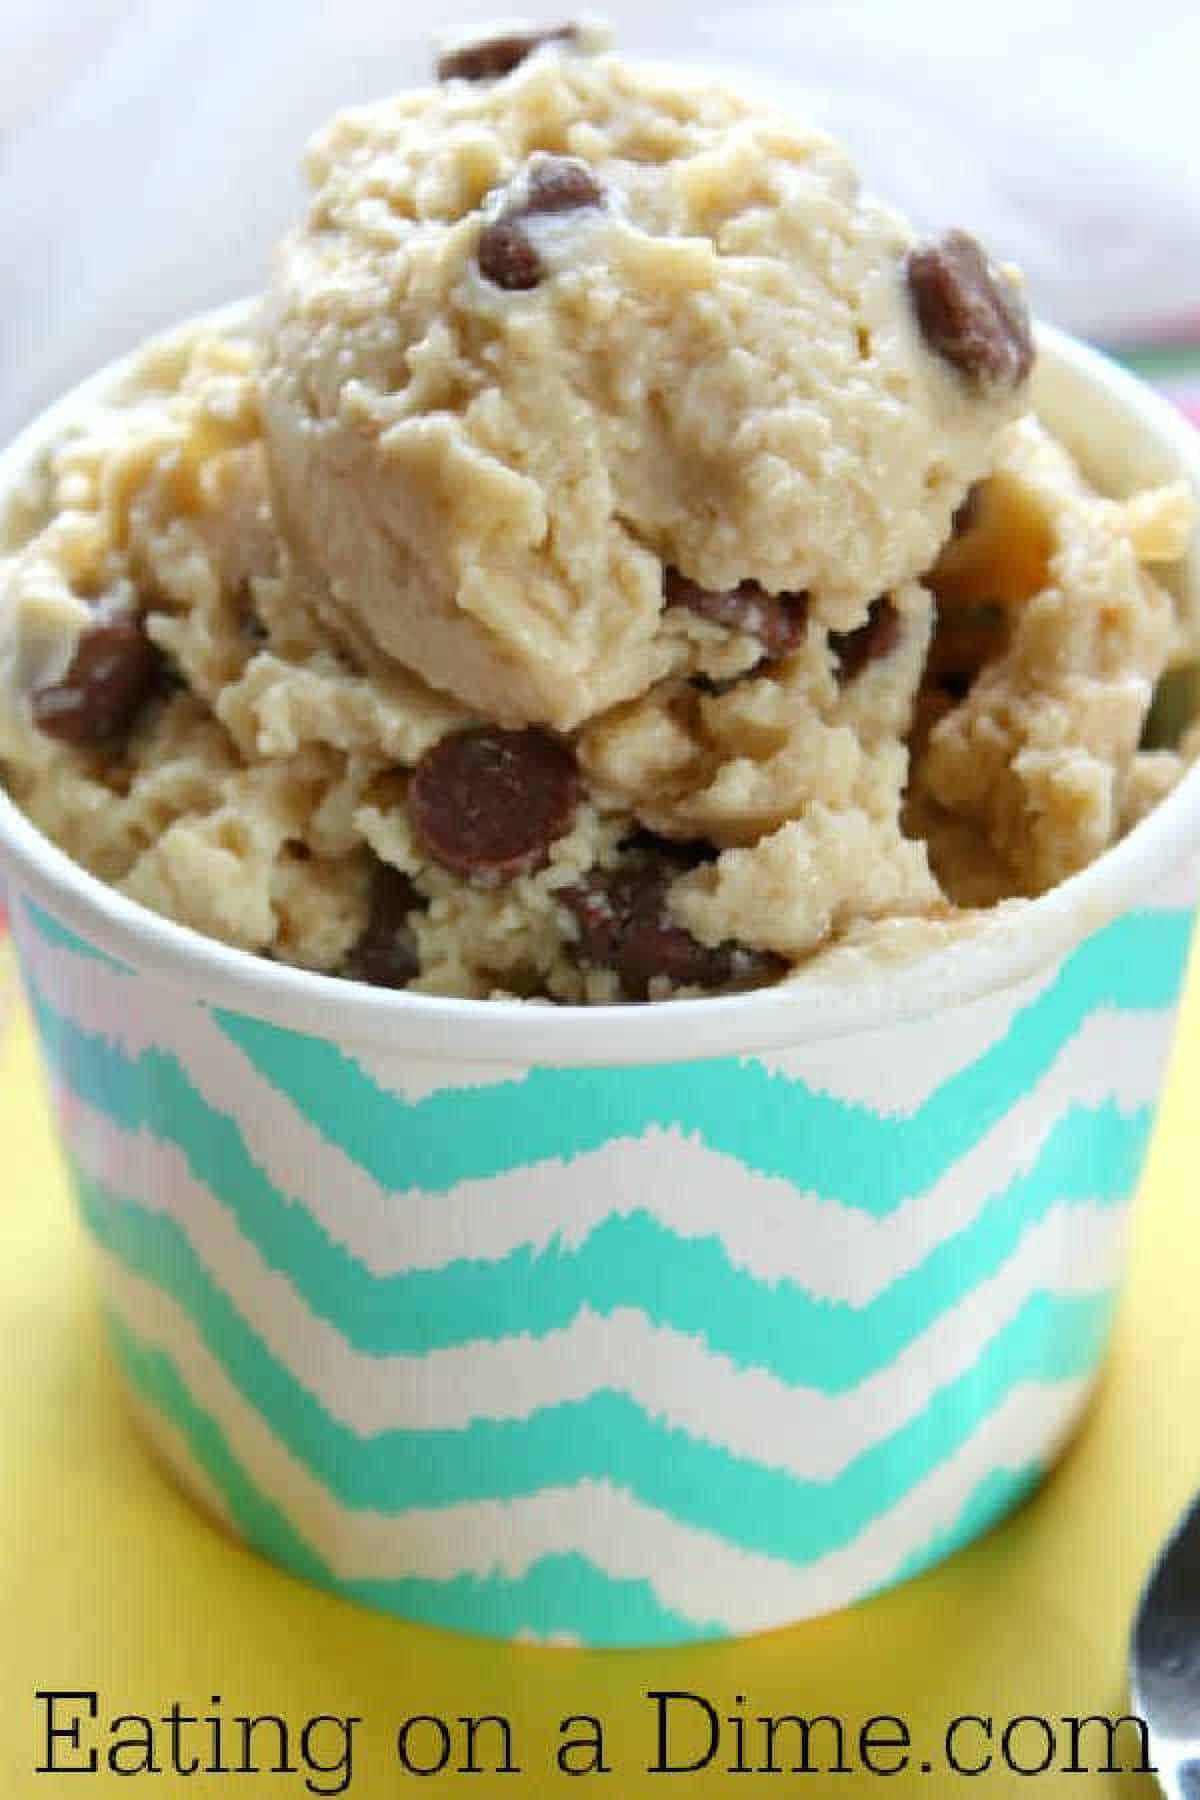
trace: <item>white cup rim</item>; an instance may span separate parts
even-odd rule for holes
[[[577,1064],[657,1062],[785,1049],[927,1016],[1030,978],[1104,923],[1157,890],[1200,846],[1200,763],[1137,827],[1080,873],[1035,900],[996,910],[946,946],[891,962],[832,953],[781,985],[745,993],[640,1005],[585,1006],[455,998],[382,990],[281,964],[220,943],[153,913],[91,875],[43,836],[0,788],[0,861],[13,884],[94,946],[196,999],[331,1040],[349,1050],[400,1053],[470,1064]],[[1157,393],[1095,350],[1053,327],[1038,325],[1041,370],[1103,400],[1135,434],[1152,446],[1161,465],[1200,491],[1200,435]],[[41,415],[0,454],[0,509],[37,456],[80,413],[127,377],[140,351],[99,371]],[[177,327],[178,334],[247,321],[253,301],[243,300]],[[1188,562],[1189,597],[1200,617],[1200,550],[1194,546]]]

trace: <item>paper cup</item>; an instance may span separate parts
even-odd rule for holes
[[[977,1535],[1033,1487],[1078,1419],[1101,1357],[1120,1273],[1126,1213],[1154,1115],[1190,933],[1200,826],[1200,771],[1085,873],[934,956],[875,967],[832,956],[783,989],[640,1008],[531,1007],[383,993],[253,959],[149,914],[77,868],[0,799],[0,835],[21,962],[43,1041],[65,1150],[104,1279],[116,1352],[150,1433],[174,1469],[237,1533],[295,1573],[406,1617],[499,1637],[617,1645],[755,1632],[840,1606],[911,1574]],[[1200,470],[1199,442],[1153,394],[1078,344],[1044,331],[1038,397],[1045,416],[1110,491]],[[0,459],[0,494],[11,492],[39,448],[117,378],[111,371],[63,403]],[[1181,597],[1200,604],[1196,560],[1174,573]]]

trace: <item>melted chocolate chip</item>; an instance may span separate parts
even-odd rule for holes
[[[523,206],[507,216],[511,217],[560,213],[600,205],[604,197],[604,190],[587,164],[575,158],[544,155],[533,162],[527,179],[527,197]]]
[[[478,249],[478,263],[482,276],[505,291],[524,291],[536,287],[544,276],[544,267],[537,250],[520,224],[512,219],[500,218],[487,223],[481,231]]]
[[[141,617],[127,615],[95,623],[80,636],[72,661],[60,682],[37,689],[32,696],[33,721],[44,733],[62,742],[80,746],[114,744],[127,736],[144,704],[158,691],[163,667],[162,655],[147,637]]]
[[[682,606],[716,623],[758,638],[770,659],[778,659],[793,650],[804,636],[809,597],[804,593],[769,594],[756,582],[746,580],[733,590],[715,591],[703,588],[672,567],[664,570],[664,594],[667,606]]]
[[[593,871],[579,886],[563,891],[559,897],[575,918],[579,931],[577,956],[584,965],[615,971],[624,998],[645,1001],[655,978],[667,978],[673,985],[711,989],[758,986],[779,978],[786,966],[781,958],[728,941],[712,948],[703,944],[670,917],[666,906],[667,892],[680,867],[671,861],[651,857],[609,872]]]
[[[408,812],[417,837],[430,856],[453,872],[493,884],[530,872],[544,863],[551,844],[570,829],[579,793],[578,773],[571,752],[547,733],[536,728],[515,731],[484,725],[449,734],[425,752],[416,767],[408,790]]]
[[[991,267],[980,244],[966,232],[953,230],[938,241],[911,251],[907,263],[907,280],[919,327],[928,347],[977,385],[1015,388],[1028,377],[1035,355],[1028,310],[1014,282]]]
[[[408,922],[411,912],[423,909],[426,903],[408,876],[391,865],[378,861],[372,867],[368,920],[362,934],[349,953],[344,972],[347,977],[376,986],[401,989],[420,972],[420,962],[416,936]]]
[[[457,78],[469,81],[480,81],[498,78],[510,73],[539,48],[557,42],[570,43],[578,38],[577,25],[568,24],[538,31],[509,33],[475,40],[440,56],[436,65],[437,78],[441,81]]]
[[[850,632],[830,634],[829,643],[837,662],[838,680],[844,684],[855,678],[868,663],[886,657],[898,644],[901,634],[901,619],[891,599],[886,595],[872,604],[866,622]]]

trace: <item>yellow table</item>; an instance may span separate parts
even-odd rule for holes
[[[999,1793],[1132,1796],[1154,1791],[1147,1777],[1051,1772],[1034,1782],[996,1768],[973,1782],[919,1770],[921,1749],[939,1751],[947,1719],[963,1714],[1059,1717],[1124,1711],[1124,1652],[1130,1609],[1153,1550],[1200,1476],[1200,1226],[1196,1173],[1200,1079],[1200,970],[1192,978],[1176,1062],[1136,1217],[1133,1270],[1103,1391],[1085,1432],[1033,1503],[982,1542],[909,1586],[844,1614],[752,1641],[671,1651],[608,1653],[498,1647],[375,1616],[281,1574],[227,1538],[178,1493],[143,1448],[108,1357],[89,1264],[50,1131],[35,1047],[23,1013],[7,1024],[0,1048],[0,1131],[8,1182],[0,1255],[0,1439],[4,1451],[0,1753],[0,1800],[87,1795],[304,1796],[307,1773],[124,1778],[103,1769],[89,1780],[33,1773],[44,1737],[36,1688],[97,1690],[101,1715],[162,1712],[174,1699],[196,1714],[220,1694],[223,1714],[277,1712],[295,1732],[314,1714],[358,1714],[349,1794],[370,1798],[414,1791],[395,1758],[395,1727],[410,1715],[505,1714],[521,1774],[454,1774],[454,1763],[425,1786],[458,1794],[555,1796],[596,1790],[617,1800],[677,1794]],[[729,1774],[726,1746],[703,1775],[653,1776],[654,1710],[645,1693],[669,1688],[706,1695],[720,1713],[839,1713],[852,1733],[873,1713],[905,1718],[915,1746],[911,1770],[884,1782],[860,1775]],[[554,1767],[561,1718],[585,1712],[603,1720],[609,1775],[570,1780]],[[414,1763],[431,1757],[432,1727],[416,1727],[409,1743]],[[337,1761],[333,1740],[312,1738],[313,1760]],[[1017,1760],[1037,1760],[1036,1739],[1017,1741]],[[970,1735],[960,1741],[964,1762],[981,1750]]]

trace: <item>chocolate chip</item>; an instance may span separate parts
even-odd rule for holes
[[[758,638],[771,660],[788,654],[803,638],[807,619],[808,597],[806,593],[768,594],[757,582],[745,581],[733,590],[719,591],[705,589],[673,568],[664,570],[664,594],[667,607],[682,606],[716,623]]]
[[[577,159],[544,155],[535,159],[530,166],[523,197],[510,200],[499,214],[481,229],[477,257],[482,276],[507,291],[524,291],[537,286],[546,272],[542,260],[521,221],[531,216],[557,214],[599,205],[604,191],[586,164]]]
[[[538,31],[516,32],[481,38],[440,55],[436,65],[436,76],[441,82],[456,78],[470,81],[480,81],[502,77],[517,67],[539,48],[557,42],[571,43],[579,37],[578,25],[568,24]]]
[[[344,972],[347,977],[380,987],[402,988],[420,972],[420,962],[416,936],[408,922],[410,913],[424,908],[425,902],[408,876],[391,865],[377,860],[372,867],[368,920],[360,937],[349,953]]]
[[[575,158],[544,155],[532,162],[527,180],[527,197],[523,206],[509,213],[509,217],[560,213],[600,205],[605,191],[587,164]]]
[[[707,840],[699,839],[679,840],[666,838],[640,825],[626,838],[622,840],[619,847],[622,852],[653,858],[672,867],[681,872],[690,870],[714,860],[718,854],[717,848]]]
[[[492,883],[509,880],[544,864],[550,845],[570,829],[579,793],[578,773],[571,752],[547,733],[534,727],[517,731],[482,725],[450,734],[426,751],[414,770],[408,793],[409,814],[416,836],[430,856],[450,871]]]
[[[519,223],[501,217],[485,225],[481,232],[478,249],[478,263],[482,276],[505,291],[523,291],[537,287],[545,271],[537,250]]]
[[[72,746],[114,744],[129,733],[142,707],[157,692],[164,664],[159,651],[148,639],[140,616],[126,615],[95,623],[81,635],[68,670],[60,682],[37,689],[32,696],[33,720],[44,733]]]
[[[753,675],[761,669],[762,663],[770,660],[765,658],[742,674],[734,677],[718,679],[699,673],[688,678],[689,686],[710,697],[720,697],[736,688],[748,677]]]
[[[979,242],[962,230],[953,230],[938,241],[911,251],[907,263],[907,280],[919,327],[928,346],[976,385],[1015,388],[1028,377],[1035,355],[1027,306],[1012,280],[991,267]]]
[[[680,870],[669,861],[650,857],[608,872],[593,871],[581,884],[558,895],[578,924],[578,959],[585,965],[614,971],[625,999],[645,1001],[655,978],[667,978],[674,986],[716,989],[756,986],[778,979],[787,967],[782,958],[729,941],[714,947],[704,945],[670,917],[666,907],[668,889]]]
[[[868,663],[886,657],[898,644],[901,634],[901,619],[891,599],[886,596],[872,603],[866,623],[850,632],[830,634],[829,643],[838,665],[837,672],[839,681],[844,684],[855,678]]]
[[[965,535],[979,523],[983,508],[983,492],[985,483],[980,481],[972,484],[961,503],[952,515],[951,528],[953,538],[960,538]]]
[[[955,671],[943,674],[936,678],[935,685],[947,698],[957,704],[964,700],[971,687],[971,676],[961,671]]]
[[[923,679],[934,684],[952,699],[961,700],[984,667],[1004,652],[1009,636],[1009,619],[1004,607],[996,602],[965,605],[938,606],[934,633],[928,652]]]

